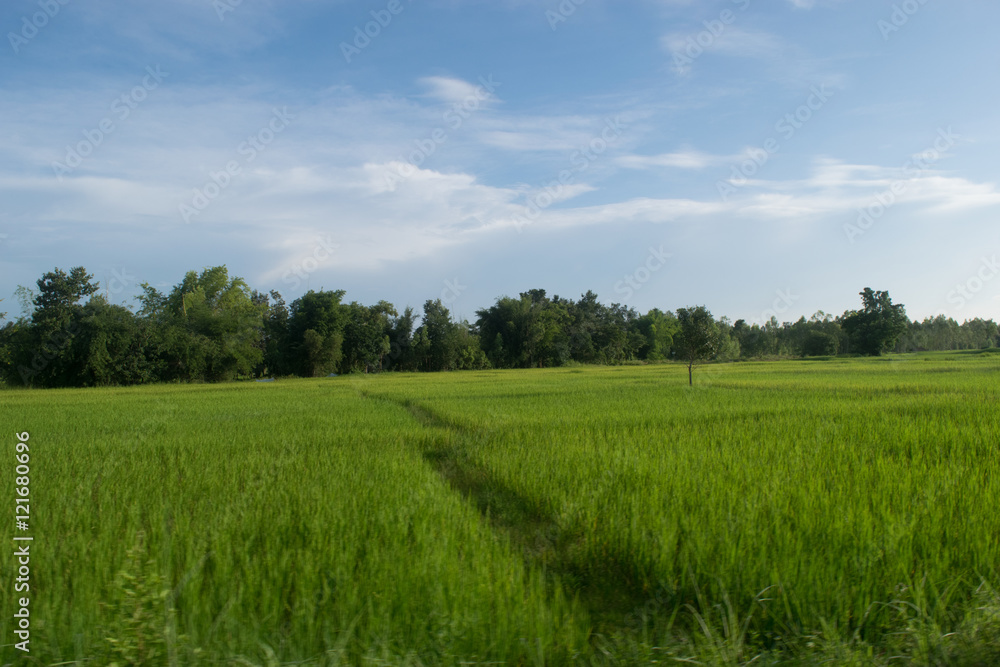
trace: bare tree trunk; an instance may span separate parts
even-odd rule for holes
[[[693,361],[689,363],[688,369],[689,371],[689,386],[693,386],[692,371],[693,373]]]

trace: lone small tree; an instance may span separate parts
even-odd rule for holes
[[[842,322],[842,328],[848,334],[852,347],[856,351],[869,356],[878,356],[894,347],[900,336],[906,331],[908,321],[903,304],[892,304],[888,291],[875,291],[867,287],[860,293],[864,308],[860,311],[853,311],[845,316]]]
[[[687,361],[689,374],[689,386],[693,386],[693,367],[698,361],[707,359],[713,356],[718,350],[720,342],[720,331],[711,313],[703,305],[691,308],[678,308],[677,313],[677,318],[680,330],[674,337],[674,349],[678,357]]]

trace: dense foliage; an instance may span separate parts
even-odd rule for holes
[[[680,359],[691,369],[697,361],[856,354],[876,356],[888,352],[990,348],[998,345],[998,325],[992,320],[973,319],[962,324],[943,316],[918,322],[908,321],[902,304],[893,304],[887,292],[864,289],[861,309],[836,317],[820,312],[792,323],[716,320],[704,306],[642,313],[620,304],[603,305],[591,290],[575,300],[549,296],[540,289],[498,298],[493,305],[478,311],[476,322],[455,321],[441,300],[425,301],[421,316],[408,306],[401,312],[384,300],[370,306],[344,301],[345,291],[310,291],[288,305],[277,291],[263,295],[221,266],[189,273],[166,294],[143,283],[137,311],[109,303],[99,292],[99,286],[81,266],[65,272],[57,268],[37,280],[37,290],[18,288],[24,313],[0,329],[0,377],[9,384],[32,386],[101,386],[170,381],[219,381],[275,375],[314,377],[355,372],[475,370],[489,368],[557,367],[573,363],[613,364]]]

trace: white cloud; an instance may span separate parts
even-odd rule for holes
[[[428,88],[428,96],[435,98],[447,103],[461,103],[471,98],[475,99],[482,98],[481,101],[485,101],[484,96],[489,94],[478,84],[474,84],[457,78],[438,76],[420,78],[418,82]]]
[[[531,153],[531,166],[548,174],[548,180],[573,165],[572,156],[602,134],[610,114],[562,107],[524,114],[499,108],[471,116],[459,129],[446,125],[439,102],[453,103],[475,93],[476,84],[448,77],[421,78],[432,99],[361,94],[347,87],[328,88],[305,99],[293,91],[265,91],[260,87],[200,88],[171,81],[152,93],[136,114],[120,123],[81,167],[58,183],[50,165],[106,115],[111,99],[134,84],[135,72],[116,80],[74,90],[38,89],[0,99],[0,117],[42,119],[13,125],[0,141],[0,192],[9,210],[30,210],[33,223],[73,224],[80,239],[99,226],[129,226],[195,242],[208,233],[252,249],[263,259],[252,281],[279,281],[291,265],[312,251],[319,239],[330,237],[339,249],[317,272],[375,271],[395,263],[434,258],[523,224],[527,203],[541,196],[546,178],[521,177],[516,161],[495,172],[496,156],[506,151]],[[1000,205],[996,187],[932,169],[912,178],[903,169],[819,159],[804,179],[750,181],[729,201],[696,199],[676,194],[659,197],[622,195],[601,179],[621,169],[704,169],[733,163],[746,156],[707,153],[688,146],[655,155],[620,154],[640,143],[645,129],[627,122],[625,132],[573,182],[562,186],[532,221],[540,229],[569,230],[597,225],[684,224],[708,220],[730,220],[742,224],[780,220],[797,226],[850,215],[901,178],[907,185],[898,202],[932,212]],[[241,143],[268,123],[274,108],[288,99],[299,99],[294,121],[251,161],[238,150]],[[207,208],[185,225],[177,208],[233,159],[241,170]],[[448,136],[420,166],[411,166],[406,159],[437,128],[445,128]],[[574,199],[597,191],[594,183],[601,183],[600,197],[586,197],[587,206],[574,205]],[[739,33],[728,49],[748,48]],[[769,40],[760,38],[755,49],[764,50]],[[639,118],[643,108],[630,109]]]
[[[478,140],[486,145],[511,151],[559,151],[568,153],[586,146],[595,136],[599,136],[606,122],[605,118],[555,113],[547,116],[531,115],[508,115],[483,119]]]
[[[641,155],[625,155],[616,159],[616,163],[626,168],[633,169],[643,169],[659,167],[700,170],[710,166],[717,166],[731,163],[737,160],[740,156],[713,155],[695,150],[684,150],[676,152],[649,156]]]
[[[894,205],[918,205],[925,211],[950,211],[1000,205],[1000,193],[993,183],[973,183],[966,179],[931,171],[909,176],[903,168],[887,168],[874,165],[853,165],[822,158],[817,161],[813,173],[805,179],[789,181],[750,180],[728,202],[665,198],[640,198],[581,208],[545,210],[533,222],[540,227],[569,227],[602,224],[662,223],[716,217],[759,221],[788,220],[806,225],[830,218],[845,219],[877,201],[876,195],[895,186]]]
[[[791,216],[816,217],[849,213],[874,204],[880,198],[892,202],[889,206],[920,205],[922,211],[958,210],[1000,205],[1000,193],[993,183],[978,183],[930,169],[916,173],[910,168],[847,164],[825,158],[817,160],[813,173],[806,179],[787,181],[751,180],[740,189],[744,197],[733,202],[741,213],[762,217],[786,217]]]

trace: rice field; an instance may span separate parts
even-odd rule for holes
[[[10,455],[5,486],[14,494],[14,432],[31,433],[31,653],[15,650],[16,561],[5,557],[0,578],[2,664],[296,665],[823,664],[997,665],[1000,656],[1000,354],[946,353],[881,358],[764,362],[700,366],[689,389],[684,366],[664,365],[365,376],[214,385],[162,385],[123,389],[0,392]],[[16,531],[11,519],[1,533],[9,546]]]

